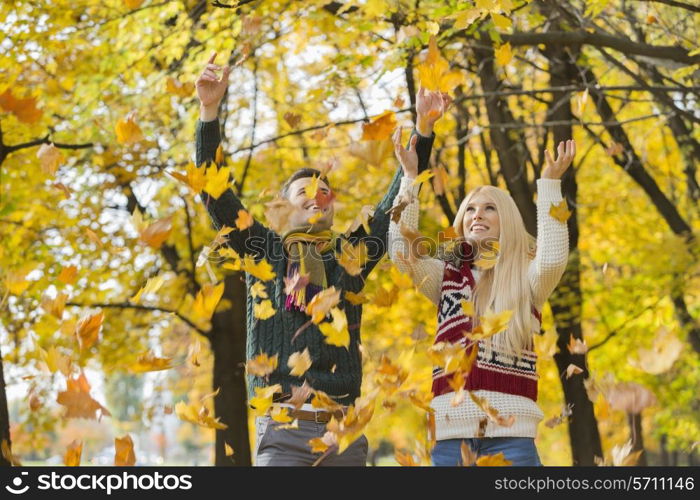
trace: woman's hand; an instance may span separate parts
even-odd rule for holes
[[[565,142],[563,141],[559,143],[557,150],[557,159],[553,160],[548,150],[545,150],[546,167],[543,170],[541,174],[541,178],[546,179],[560,179],[571,164],[575,155],[576,149],[575,140],[568,140]]]
[[[213,52],[204,70],[197,79],[195,84],[198,97],[200,101],[200,118],[204,121],[210,121],[216,118],[219,104],[227,89],[230,70],[228,66],[224,67],[221,79],[218,79],[216,72],[220,71],[222,67],[214,63],[217,53]]]
[[[418,131],[422,136],[426,137],[432,134],[434,124],[442,117],[452,101],[451,97],[447,93],[435,91],[427,91],[422,86],[417,94],[416,101],[417,122],[416,127]]]
[[[415,179],[418,172],[418,156],[415,148],[418,137],[416,134],[411,139],[409,145],[409,149],[405,149],[401,143],[402,127],[398,127],[393,136],[395,154],[402,167],[405,176],[410,179]]]

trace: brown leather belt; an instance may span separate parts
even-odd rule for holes
[[[324,424],[329,422],[334,417],[338,420],[342,420],[344,417],[344,412],[341,410],[336,410],[332,412],[328,411],[320,411],[296,410],[289,408],[289,415],[295,419],[307,421],[311,421]]]
[[[338,420],[344,419],[346,407],[342,409],[331,411],[322,410],[316,411],[288,408],[288,413],[292,418],[307,421],[312,421],[318,423],[328,423],[334,416]],[[281,402],[291,397],[291,393],[273,393],[273,403]],[[305,403],[309,403],[313,397],[311,394]]]

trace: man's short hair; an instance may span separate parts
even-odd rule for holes
[[[312,168],[305,167],[307,168],[302,168],[293,173],[285,182],[281,190],[281,195],[286,198],[288,194],[288,190],[291,184],[295,181],[302,178],[311,177],[318,177],[330,188],[330,184],[327,178],[320,173],[322,172],[316,169]]]

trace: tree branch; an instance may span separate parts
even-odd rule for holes
[[[585,31],[553,31],[544,33],[523,33],[501,34],[502,39],[514,46],[547,44],[554,45],[588,45],[600,47],[607,47],[628,54],[632,54],[661,59],[667,59],[691,65],[700,62],[700,55],[690,56],[688,51],[678,46],[657,46],[643,43],[639,43],[626,39],[604,34],[592,33]]]
[[[667,5],[684,9],[694,12],[700,12],[700,6],[688,4],[672,0],[630,0],[633,1],[643,2],[650,3],[661,3]]]
[[[190,320],[178,312],[174,310],[166,308],[154,306],[148,306],[140,304],[122,303],[101,303],[87,304],[72,302],[67,302],[66,305],[71,306],[91,308],[103,308],[126,309],[130,309],[150,311],[160,312],[173,314],[203,336],[208,337],[209,332],[203,330],[196,325]]]

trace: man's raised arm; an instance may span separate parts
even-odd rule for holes
[[[217,117],[219,104],[227,88],[230,68],[224,66],[221,80],[217,77],[215,72],[223,69],[214,63],[217,53],[213,53],[196,82],[197,95],[200,101],[200,117],[196,124],[195,136],[196,148],[196,166],[209,163],[214,164],[216,151],[221,141],[219,122]],[[216,199],[203,190],[201,195],[204,204],[216,228],[221,229],[224,225],[235,229],[227,235],[229,244],[239,255],[250,254],[261,256],[265,251],[269,238],[274,234],[256,220],[250,227],[242,231],[238,230],[235,222],[239,215],[239,211],[246,209],[230,187]]]
[[[416,102],[417,116],[417,122],[409,140],[407,151],[415,157],[418,174],[428,168],[430,156],[434,139],[433,127],[435,123],[444,113],[450,102],[450,98],[445,94],[427,91],[422,87],[418,93]],[[390,220],[389,211],[399,190],[403,176],[403,171],[400,167],[394,176],[386,194],[376,207],[373,217],[369,224],[370,234],[366,234],[362,225],[348,238],[354,245],[363,240],[367,246],[368,254],[367,262],[362,271],[362,275],[365,279],[371,271],[382,258],[388,249],[388,232]]]

